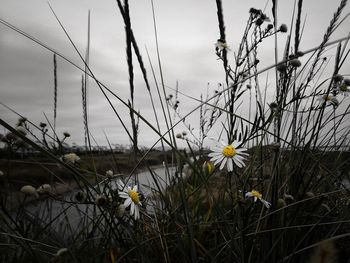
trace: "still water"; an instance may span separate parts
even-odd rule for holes
[[[77,202],[75,197],[79,190],[74,190],[69,192],[68,192],[56,199],[49,198],[31,203],[25,206],[26,214],[28,220],[44,228],[48,225],[53,233],[59,233],[67,238],[74,235],[83,226],[88,226],[91,221],[95,217],[101,213],[99,208],[94,203],[86,204]],[[137,182],[140,190],[147,200],[150,196],[155,188],[157,193],[159,188],[164,191],[174,176],[175,172],[175,168],[170,168],[167,170],[163,168],[152,169],[153,175],[148,171],[138,173],[129,178],[126,185],[133,185]],[[94,187],[100,191],[104,188],[109,190],[103,192],[108,194],[111,189],[117,189],[117,185],[115,180],[109,181],[107,180]],[[144,211],[151,212],[154,204],[151,202],[145,202],[142,208]],[[97,195],[96,191],[93,190],[93,195]],[[108,182],[108,188],[104,185]],[[92,201],[94,197],[95,196],[91,196]],[[125,177],[123,181],[127,181]],[[124,213],[128,214],[128,210]]]

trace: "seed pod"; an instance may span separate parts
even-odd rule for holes
[[[285,72],[287,68],[287,67],[286,63],[281,63],[283,64],[278,64],[276,67],[276,69],[280,72]]]
[[[301,66],[301,63],[299,59],[295,58],[296,59],[292,59],[290,62],[290,66],[291,64],[293,67],[297,67],[296,68]]]
[[[288,28],[286,24],[281,24],[279,28],[279,31],[282,33],[286,33],[288,30]]]

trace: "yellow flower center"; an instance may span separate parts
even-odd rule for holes
[[[129,189],[128,194],[133,202],[137,204],[140,202],[139,197],[138,191],[137,193],[135,190],[130,190]]]
[[[331,96],[327,95],[329,96],[325,95],[324,96],[324,100],[326,101],[330,101],[331,100]]]
[[[255,190],[252,190],[251,193],[254,197],[259,198],[263,197],[261,196],[263,195],[259,192]]]
[[[222,153],[225,157],[232,157],[236,155],[236,150],[232,145],[228,145],[224,147]]]

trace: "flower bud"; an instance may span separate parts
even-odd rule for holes
[[[59,257],[63,255],[68,252],[68,249],[66,248],[62,248],[60,249],[56,252],[56,256]]]
[[[38,195],[37,191],[33,186],[29,185],[26,185],[24,186],[19,190],[23,193],[27,195],[32,196],[38,197]]]
[[[276,67],[276,69],[280,72],[285,72],[287,68],[287,67],[286,63],[281,63],[283,64],[278,64]]]
[[[51,184],[44,184],[42,185],[37,188],[37,192],[40,194],[50,193],[52,190],[51,186],[49,185]]]
[[[290,66],[291,65],[294,67],[300,67],[301,65],[301,63],[299,59],[295,58],[296,59],[292,59],[290,62]]]
[[[281,24],[279,28],[279,31],[282,33],[286,33],[288,30],[288,28],[286,24]]]

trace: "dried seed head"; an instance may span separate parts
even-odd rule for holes
[[[249,83],[248,85],[247,83],[246,88],[250,90],[252,87]]]
[[[337,82],[339,82],[343,80],[343,76],[339,74],[335,74],[333,77],[333,80]]]
[[[290,62],[290,66],[291,65],[294,67],[300,67],[301,65],[301,63],[299,59],[295,58],[296,59],[292,59]]]
[[[285,72],[287,68],[287,67],[286,63],[281,63],[283,64],[278,64],[276,67],[276,69],[280,72]]]
[[[107,202],[108,202],[106,197],[104,196],[102,196],[98,195],[95,200],[95,204],[99,206],[103,206],[107,204]]]
[[[273,24],[269,23],[271,24],[268,24],[267,29],[268,30],[274,29],[273,28]]]
[[[275,102],[271,102],[269,105],[270,109],[275,112],[276,111],[278,110],[278,104]]]
[[[63,132],[64,137],[68,137],[67,138],[71,136],[68,132]]]
[[[48,125],[46,123],[40,122],[39,126],[42,128],[44,128]]]
[[[350,86],[350,79],[346,78],[347,79],[343,79],[345,80],[343,81],[346,86]]]
[[[257,26],[261,26],[263,24],[264,20],[262,18],[258,18],[255,23]]]
[[[282,33],[286,33],[288,30],[288,28],[286,24],[281,24],[279,28],[279,31]]]
[[[184,138],[183,137],[181,133],[177,133],[176,136],[176,138],[180,139]]]
[[[268,18],[263,12],[260,17],[260,18],[264,20],[264,21],[268,19]]]
[[[86,199],[86,194],[83,192],[79,191],[75,196],[75,199],[79,202],[84,202]]]
[[[301,51],[297,51],[295,55],[298,57],[300,57],[304,56],[304,53]]]
[[[256,14],[255,15],[260,13],[259,10],[258,10],[254,8],[250,8],[249,12],[252,14]]]

